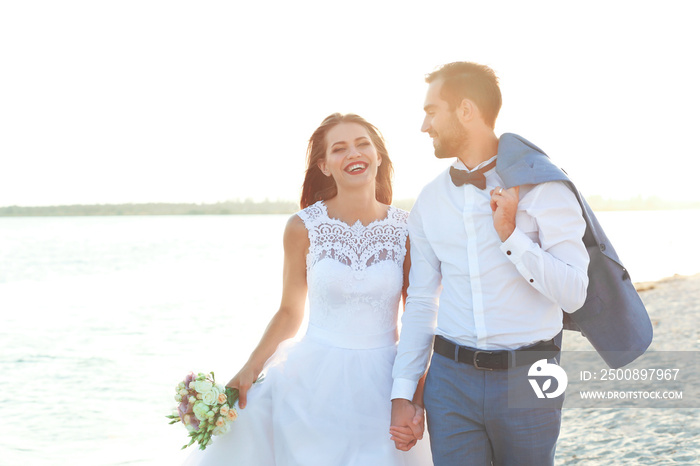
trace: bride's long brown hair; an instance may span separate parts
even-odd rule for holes
[[[320,200],[327,200],[337,196],[337,187],[333,177],[324,176],[317,164],[326,157],[326,136],[329,130],[341,123],[356,123],[362,126],[367,130],[381,160],[376,177],[376,199],[385,204],[391,204],[393,193],[392,187],[393,167],[382,135],[376,127],[361,117],[355,114],[346,114],[334,113],[324,119],[320,126],[315,130],[310,139],[307,150],[307,166],[303,184],[300,205],[302,209]]]

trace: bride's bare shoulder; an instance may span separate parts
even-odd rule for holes
[[[309,243],[308,232],[303,220],[296,214],[294,214],[288,219],[284,234],[284,238],[285,244],[295,243],[305,245]]]

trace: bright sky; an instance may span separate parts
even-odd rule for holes
[[[250,1],[202,2],[135,0],[1,1],[0,7],[0,206],[87,203],[165,202],[213,202],[234,199],[299,199],[308,137],[326,115],[337,111],[359,113],[381,129],[395,165],[395,199],[411,198],[449,162],[434,159],[430,138],[420,131],[426,74],[445,62],[465,60],[489,64],[500,77],[504,103],[496,130],[521,134],[547,152],[572,177],[584,194],[626,199],[640,195],[675,200],[700,200],[696,186],[700,165],[700,149],[693,141],[700,124],[700,65],[697,51],[700,38],[695,1],[421,1]]]

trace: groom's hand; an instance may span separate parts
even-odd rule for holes
[[[502,242],[506,241],[514,231],[516,222],[516,216],[519,200],[519,185],[509,189],[505,189],[501,187],[497,187],[490,192],[491,197],[490,204],[493,214],[493,219],[494,227],[498,235]]]
[[[392,411],[390,432],[395,443],[396,448],[403,451],[408,451],[423,437],[424,423],[424,411],[422,407],[405,399],[394,399],[392,402]]]

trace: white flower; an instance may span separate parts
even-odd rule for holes
[[[178,391],[179,394],[184,396],[188,394],[189,393],[189,391],[183,388]]]
[[[225,423],[223,426],[219,427],[214,427],[216,428],[212,431],[212,435],[220,435],[225,433],[229,431],[230,427],[230,423]]]
[[[219,390],[219,386],[215,386],[210,390],[203,394],[202,399],[207,405],[211,406],[217,404],[219,394],[224,390]]]
[[[189,401],[190,404],[194,404],[197,400],[198,399],[194,396],[190,396],[188,401]]]
[[[178,401],[178,403],[182,401],[182,396],[180,394],[176,394],[174,398],[177,403]]]
[[[207,419],[207,415],[209,410],[209,406],[208,406],[201,401],[197,401],[194,405],[193,408],[193,412],[198,420],[203,421]]]
[[[217,400],[218,394],[216,394],[214,390],[211,390],[205,393],[204,393],[202,397],[202,401],[206,404],[210,406],[215,404]]]
[[[195,382],[195,386],[194,387],[196,391],[203,394],[209,391],[213,388],[213,384],[210,381],[206,380],[200,380]]]

